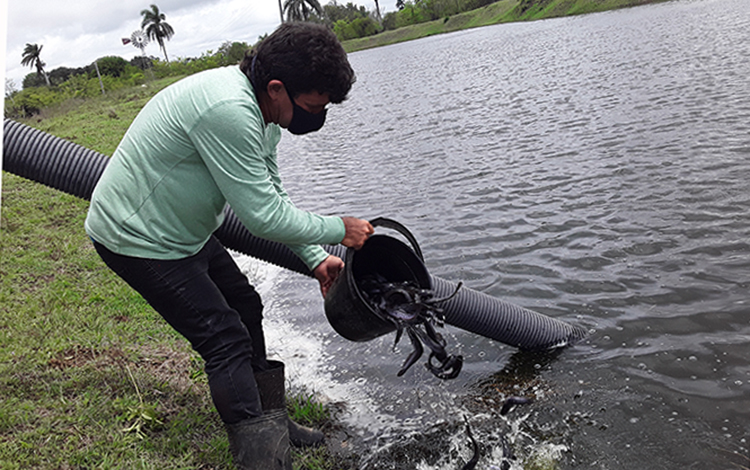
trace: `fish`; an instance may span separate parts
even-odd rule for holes
[[[500,470],[509,470],[511,466],[511,461],[515,460],[515,456],[510,443],[507,438],[503,435],[501,438],[503,453],[503,458],[500,465]]]
[[[532,403],[532,399],[522,397],[512,396],[505,400],[500,412],[500,416],[505,416],[516,406],[520,405],[524,405]]]
[[[459,355],[449,355],[446,350],[447,343],[441,334],[436,331],[435,326],[444,326],[443,310],[438,305],[454,297],[463,284],[459,282],[455,291],[447,297],[435,299],[432,290],[420,288],[414,281],[392,282],[377,274],[364,276],[359,284],[366,300],[386,320],[392,323],[396,328],[395,349],[405,330],[414,349],[405,360],[397,375],[402,376],[422,357],[424,350],[423,344],[429,348],[431,352],[425,366],[432,374],[441,379],[452,379],[458,376],[463,364],[463,357]]]
[[[473,450],[473,455],[471,459],[462,467],[461,466],[461,470],[473,470],[476,466],[478,462],[480,455],[480,451],[479,446],[472,434],[470,424],[465,415],[464,419],[466,423],[466,433],[468,437]]]

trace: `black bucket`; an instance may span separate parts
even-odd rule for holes
[[[370,304],[360,289],[360,281],[371,275],[379,275],[389,282],[398,282],[413,281],[422,289],[432,289],[431,277],[424,264],[421,251],[414,237],[402,224],[389,219],[380,218],[370,221],[372,225],[390,228],[400,232],[411,244],[413,249],[398,239],[385,235],[378,234],[371,236],[360,250],[347,249],[345,257],[345,266],[327,293],[325,300],[325,312],[329,322],[335,331],[348,340],[361,342],[368,341],[396,330],[396,325],[387,319],[375,308]]]

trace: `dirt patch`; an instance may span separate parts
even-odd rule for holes
[[[195,385],[190,375],[195,369],[193,357],[189,352],[170,349],[164,346],[153,347],[149,346],[142,346],[127,352],[117,348],[98,349],[76,345],[59,352],[47,363],[52,367],[62,370],[72,368],[92,367],[96,369],[101,369],[114,367],[123,369],[127,367],[134,371],[150,376],[160,383],[167,383],[175,390],[184,391]]]
[[[33,293],[46,288],[55,281],[56,277],[55,273],[44,274],[22,273],[15,276],[18,282],[14,282],[15,286],[20,292],[29,293]]]
[[[139,359],[136,363],[138,367],[144,370],[158,381],[169,383],[172,388],[179,391],[185,391],[195,385],[192,376],[201,371],[201,366],[195,364],[195,362],[200,360],[196,358],[188,351],[184,351],[171,349],[164,346],[154,347],[146,346],[142,346],[135,352],[139,355]]]
[[[98,351],[92,348],[78,346],[74,346],[56,354],[49,362],[50,366],[61,370],[73,367],[82,367],[92,363],[98,366],[124,365],[126,361],[124,353],[118,349],[109,349],[102,351]]]

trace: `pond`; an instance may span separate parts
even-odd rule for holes
[[[402,377],[395,376],[411,348],[406,340],[393,349],[393,334],[360,344],[341,339],[327,323],[315,281],[243,258],[240,262],[265,296],[269,351],[287,362],[291,382],[345,405],[341,417],[351,428],[340,437],[362,454],[361,468],[457,469],[471,457],[463,419],[468,419],[483,450],[478,469],[501,468],[503,435],[509,439],[519,464],[536,456],[555,462],[558,468],[750,468],[750,72],[750,3],[743,0],[685,0],[575,17],[483,27],[350,54],[358,79],[347,102],[331,108],[324,130],[304,137],[284,136],[278,153],[285,185],[298,206],[319,213],[392,218],[406,225],[418,239],[431,274],[589,330],[586,340],[553,356],[536,356],[451,326],[441,329],[450,349],[465,356],[464,369],[456,380],[442,381],[417,364]],[[535,401],[500,417],[499,406],[510,395],[528,396]]]

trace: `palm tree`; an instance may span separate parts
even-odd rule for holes
[[[43,68],[45,64],[40,58],[40,54],[43,47],[36,44],[26,44],[24,51],[23,51],[21,64],[25,66],[28,65],[33,68],[35,67],[37,71],[37,74],[45,78],[47,86],[50,86],[49,79]]]
[[[318,1],[319,0],[285,0],[283,9],[286,13],[288,21],[307,21],[310,15],[314,11],[319,15],[323,15],[323,9]]]
[[[165,56],[167,63],[169,63],[169,61],[164,43],[165,37],[168,41],[174,34],[174,30],[169,24],[165,22],[165,15],[159,11],[158,5],[152,4],[150,10],[145,9],[140,12],[143,17],[141,25],[149,38],[158,42]]]

